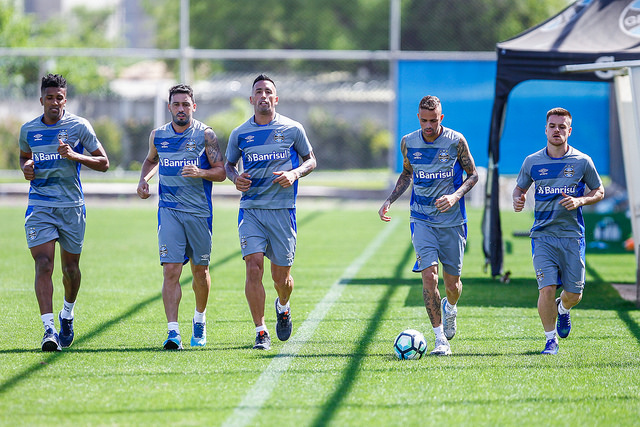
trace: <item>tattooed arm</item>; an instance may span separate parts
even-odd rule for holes
[[[216,134],[211,128],[207,128],[204,135],[205,141],[205,151],[210,165],[210,169],[201,169],[194,165],[187,165],[183,167],[182,176],[185,177],[202,178],[210,181],[221,182],[226,179],[226,174],[224,166],[223,157],[220,150]]]
[[[462,135],[457,146],[457,157],[460,164],[466,173],[466,178],[458,189],[453,193],[449,195],[444,195],[437,199],[435,203],[436,208],[441,212],[445,212],[457,203],[465,194],[471,190],[478,180],[478,174],[474,160],[469,150],[468,144],[465,138]]]
[[[396,201],[407,189],[411,183],[413,171],[412,167],[407,157],[407,151],[405,139],[403,137],[401,144],[401,149],[403,157],[403,169],[396,183],[395,187],[378,212],[381,219],[386,222],[390,221],[392,218],[386,215],[392,203]]]

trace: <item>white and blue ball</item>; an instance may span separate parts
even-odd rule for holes
[[[413,359],[420,359],[427,350],[427,343],[422,333],[413,329],[406,329],[397,336],[394,342],[394,350],[397,357],[404,360]]]

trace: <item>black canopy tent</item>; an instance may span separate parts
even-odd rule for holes
[[[503,266],[503,247],[499,208],[499,175],[500,141],[504,125],[507,102],[511,90],[519,83],[529,80],[612,81],[614,73],[608,72],[567,73],[561,71],[564,65],[633,60],[640,60],[640,0],[577,0],[557,15],[513,38],[497,44],[497,68],[494,101],[489,134],[489,160],[482,228],[483,232],[483,245],[486,261],[490,265],[492,277],[501,275]]]

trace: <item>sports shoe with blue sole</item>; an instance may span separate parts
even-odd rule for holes
[[[170,330],[168,333],[168,338],[164,342],[162,347],[166,350],[182,350],[183,348],[181,340],[181,336],[174,330]]]
[[[558,353],[559,349],[558,341],[556,337],[552,338],[554,339],[547,340],[545,347],[545,349],[540,354],[555,355]]]
[[[59,317],[60,328],[59,337],[61,347],[65,348],[70,347],[73,342],[74,338],[73,318],[71,319],[65,319],[61,317],[61,311]]]
[[[565,314],[558,313],[556,329],[557,329],[557,333],[560,338],[564,338],[568,337],[571,331],[571,324],[570,311]],[[561,302],[561,298],[556,298],[556,305],[559,306]]]
[[[195,320],[192,320],[192,335],[190,343],[192,347],[204,347],[207,341],[206,334],[206,322],[195,322]]]
[[[49,328],[48,327],[45,331],[42,341],[41,346],[43,352],[61,351],[62,349],[60,344],[59,335]]]

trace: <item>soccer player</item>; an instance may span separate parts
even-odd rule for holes
[[[554,108],[547,112],[545,132],[547,139],[546,147],[526,157],[522,166],[512,195],[514,211],[519,212],[523,210],[530,185],[535,182],[535,219],[530,232],[533,263],[539,288],[538,311],[546,335],[546,344],[542,354],[557,354],[559,349],[557,336],[565,339],[571,331],[570,309],[581,301],[585,280],[585,251],[584,224],[581,206],[594,204],[604,198],[602,182],[590,157],[567,144],[572,130],[572,117],[568,109]],[[560,297],[556,298],[556,287],[563,287]]]
[[[172,121],[150,132],[148,154],[143,163],[137,193],[144,200],[150,196],[148,181],[159,171],[158,236],[160,262],[163,268],[162,296],[168,325],[168,335],[162,346],[167,350],[183,349],[178,320],[178,311],[182,293],[179,280],[185,263],[190,262],[193,277],[192,284],[196,302],[192,326],[191,347],[201,347],[206,345],[206,310],[210,289],[209,265],[212,242],[212,181],[221,182],[226,178],[223,160],[216,135],[212,128],[193,118],[196,106],[192,88],[187,85],[179,84],[169,89],[168,109],[172,117]]]
[[[284,342],[291,336],[292,328],[290,297],[295,283],[290,273],[295,254],[297,233],[296,224],[296,202],[298,179],[312,172],[316,166],[316,160],[302,124],[275,112],[278,98],[274,81],[262,73],[254,81],[249,99],[254,108],[254,116],[231,132],[226,152],[227,162],[225,166],[227,176],[242,193],[239,209],[238,226],[241,249],[246,267],[245,293],[256,330],[255,349],[270,350],[271,340],[264,318],[266,294],[262,281],[264,270],[264,256],[270,259],[271,275],[278,296],[275,301],[277,319],[276,330],[278,338]],[[242,158],[243,172],[239,173],[237,165]]]
[[[451,355],[450,342],[456,332],[457,303],[462,291],[461,273],[467,234],[467,221],[464,200],[464,195],[478,182],[478,174],[467,141],[461,133],[445,127],[441,123],[444,117],[440,100],[435,96],[426,96],[420,101],[418,116],[420,129],[404,136],[401,141],[401,149],[403,157],[403,169],[394,188],[379,210],[379,217],[386,222],[392,220],[387,214],[391,204],[401,196],[414,180],[410,204],[410,223],[412,240],[417,258],[413,271],[421,272],[423,287],[423,299],[435,336],[435,346],[432,355]],[[446,297],[441,299],[438,287],[438,261],[442,263]],[[467,175],[463,181],[463,170]]]
[[[60,351],[62,347],[69,347],[74,339],[74,309],[81,282],[79,262],[84,240],[86,217],[84,198],[79,176],[81,165],[103,172],[108,170],[109,160],[90,123],[84,118],[71,114],[65,110],[67,99],[67,81],[62,75],[48,74],[42,78],[40,103],[43,107],[44,114],[22,125],[19,138],[20,164],[25,179],[31,182],[25,219],[25,229],[28,247],[35,262],[35,291],[45,332],[41,344],[42,351]],[[64,295],[63,309],[58,313],[60,332],[55,327],[53,308],[53,275],[56,240],[59,244],[63,277]]]

